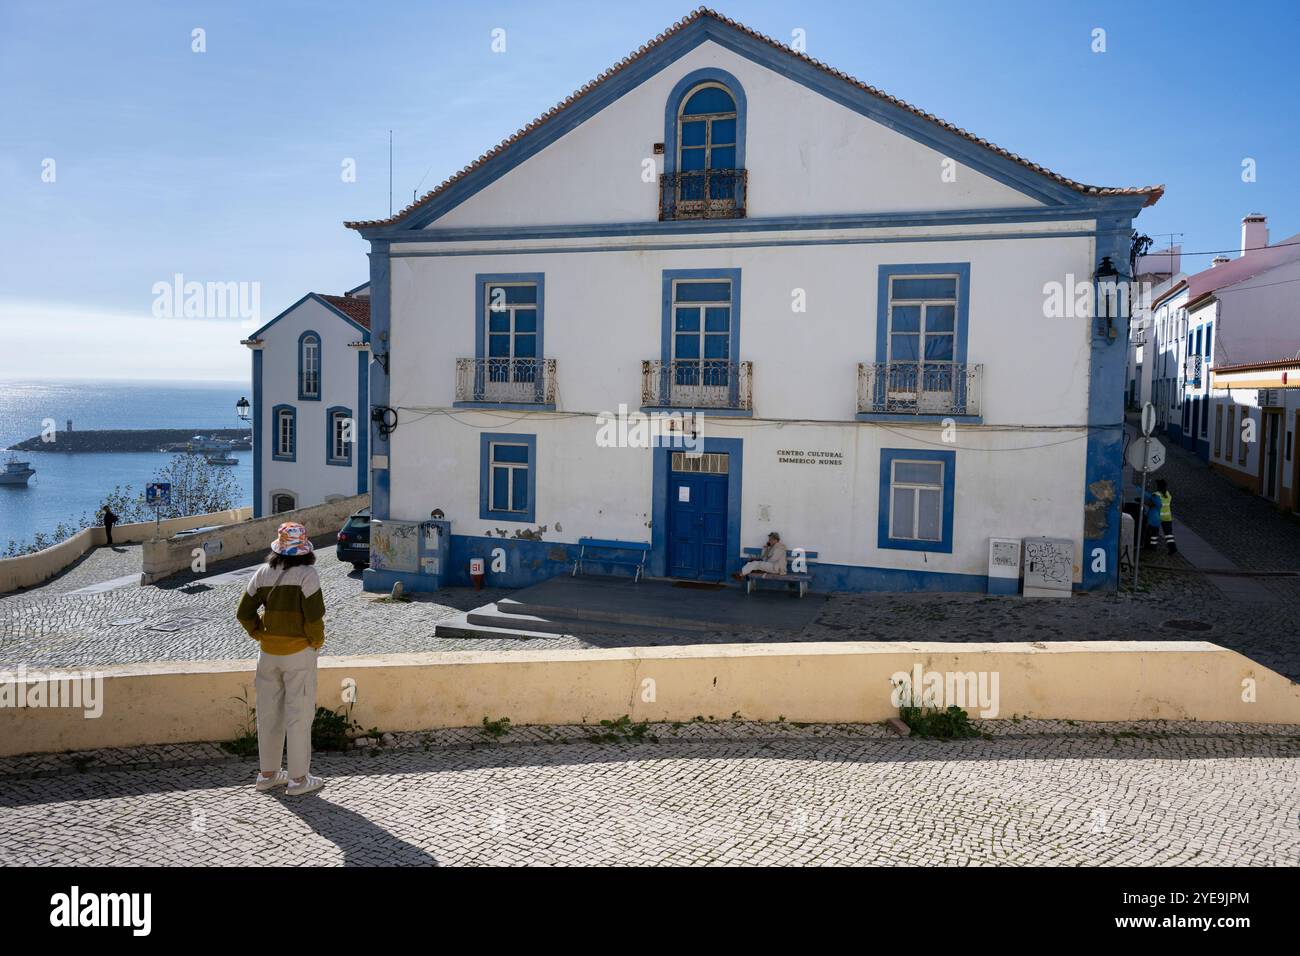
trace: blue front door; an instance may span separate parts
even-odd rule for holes
[[[669,515],[668,576],[695,580],[718,581],[724,579],[726,564],[728,479],[726,474],[703,474],[672,471],[670,475],[668,511]]]

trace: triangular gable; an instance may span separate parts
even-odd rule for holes
[[[602,74],[520,131],[410,205],[387,219],[345,222],[346,227],[369,232],[395,226],[416,230],[430,224],[701,44],[710,40],[928,147],[958,158],[963,165],[1005,184],[1048,206],[1115,197],[1141,200],[1149,206],[1159,199],[1164,187],[1099,187],[1078,183],[1027,160],[708,9],[702,7]]]
[[[369,342],[369,329],[356,321],[320,294],[312,292],[305,295],[247,337],[244,341],[251,342],[258,341],[266,331],[282,319],[293,312],[310,299],[317,302],[350,326],[362,334],[362,341]]]

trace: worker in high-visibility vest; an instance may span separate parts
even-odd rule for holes
[[[1163,541],[1171,555],[1177,551],[1173,530],[1172,517],[1172,497],[1165,479],[1157,480],[1156,491],[1148,495],[1148,515],[1149,545],[1155,546]]]

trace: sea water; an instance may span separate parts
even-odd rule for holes
[[[247,382],[192,383],[168,382],[0,381],[0,449],[42,434],[42,420],[53,419],[61,433],[71,418],[74,430],[181,428],[200,434],[212,429],[241,427],[235,407],[240,397],[252,398]],[[72,524],[84,514],[93,517],[115,485],[130,485],[137,495],[171,461],[172,454],[155,452],[114,452],[94,453],[18,452],[37,471],[26,487],[0,485],[0,552],[13,540],[25,543],[38,533],[51,534],[60,523]],[[237,506],[252,504],[252,450],[233,451],[240,464],[224,467],[238,488]],[[10,454],[0,451],[0,467]]]

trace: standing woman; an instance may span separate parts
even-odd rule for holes
[[[236,615],[241,624],[261,645],[255,680],[260,769],[255,788],[262,791],[286,785],[288,795],[301,795],[320,789],[325,781],[310,774],[311,730],[316,708],[317,654],[324,641],[324,604],[312,544],[302,524],[287,522],[281,525],[266,562],[254,573],[242,597]],[[287,740],[288,772],[280,767]]]
[[[102,509],[103,515],[102,521],[106,534],[106,540],[108,548],[114,546],[112,535],[114,525],[119,521],[118,517],[112,510],[110,506],[106,503]]]

